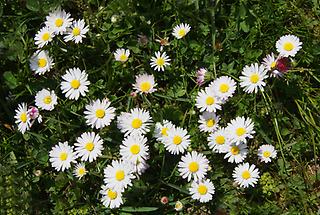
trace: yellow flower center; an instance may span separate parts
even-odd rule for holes
[[[240,151],[239,147],[235,146],[232,146],[230,151],[232,151],[230,152],[234,155],[238,155]]]
[[[205,195],[207,192],[207,187],[204,185],[199,185],[198,187],[198,191],[200,195]]]
[[[43,100],[43,101],[45,104],[49,104],[53,101],[52,100],[51,96],[46,96]]]
[[[107,194],[108,197],[112,200],[116,199],[117,197],[117,192],[115,191],[110,190],[112,189],[108,189]]]
[[[119,58],[120,60],[121,61],[123,62],[128,60],[126,59],[128,58],[125,54],[121,54]]]
[[[170,128],[164,127],[163,127],[161,131],[162,136],[168,136],[167,132],[169,129]]]
[[[61,161],[65,161],[67,159],[68,155],[66,152],[62,152],[61,154],[60,152],[60,159]]]
[[[27,119],[27,115],[24,111],[22,114],[21,112],[20,119],[23,123],[26,123]]]
[[[184,37],[186,34],[186,30],[185,29],[181,29],[178,31],[178,35],[181,37]]]
[[[189,167],[188,167],[191,172],[193,173],[197,172],[199,168],[199,164],[197,162],[193,161],[194,162],[190,162]]]
[[[206,98],[206,103],[207,105],[211,105],[214,104],[215,101],[213,97],[209,96]]]
[[[219,89],[221,93],[225,93],[228,92],[229,88],[229,85],[224,83],[222,84],[221,84]]]
[[[143,92],[149,91],[151,87],[151,86],[150,82],[142,82],[140,86],[140,90]]]
[[[78,176],[79,175],[81,176],[85,174],[85,168],[79,168],[78,172]]]
[[[47,32],[42,35],[42,40],[45,41],[49,40],[50,38],[50,34]]]
[[[251,176],[250,172],[247,170],[246,170],[242,172],[242,178],[245,179],[249,179]]]
[[[270,66],[272,70],[273,69],[276,67],[276,62],[272,62]]]
[[[177,145],[181,144],[182,140],[182,138],[181,137],[177,135],[178,136],[174,136],[173,141],[174,144]]]
[[[216,143],[220,145],[224,144],[225,143],[225,139],[224,136],[217,136],[215,139]]]
[[[64,22],[63,19],[59,18],[58,17],[55,21],[56,28],[57,27],[61,27],[62,26]]]
[[[294,47],[294,45],[290,42],[286,42],[285,44],[284,42],[283,48],[287,51],[291,51]]]
[[[156,60],[156,64],[159,66],[163,66],[165,63],[165,62],[164,58],[160,57]]]
[[[38,66],[42,68],[46,66],[47,64],[47,60],[43,58],[39,58],[41,59],[38,59]]]
[[[259,75],[258,74],[255,74],[251,75],[250,79],[251,83],[255,83],[254,84],[258,82],[259,80]]]
[[[79,28],[78,27],[74,27],[76,28],[73,28],[72,33],[75,37],[76,36],[80,35],[80,31],[81,32]]]
[[[77,89],[78,89],[80,85],[80,81],[75,79],[71,81],[70,84],[72,88]]]
[[[118,170],[117,172],[116,170],[116,173],[115,177],[117,181],[121,181],[125,178],[125,174],[123,170]]]
[[[213,119],[209,119],[206,123],[208,127],[213,127],[215,123],[215,120]]]
[[[105,111],[102,109],[97,109],[96,112],[96,117],[99,118],[103,118],[105,115]]]
[[[242,127],[238,128],[237,127],[236,132],[237,136],[241,136],[245,134],[246,133],[246,129]]]
[[[140,118],[137,118],[133,119],[131,124],[134,129],[137,129],[141,127],[142,125],[142,120],[138,119]]]
[[[140,146],[136,144],[132,145],[130,148],[130,152],[135,155],[139,153],[140,151]]]
[[[86,142],[85,148],[86,150],[91,151],[94,149],[94,143],[92,142],[88,142],[87,144]]]
[[[263,156],[267,158],[270,157],[271,154],[270,151],[264,151],[263,154]]]

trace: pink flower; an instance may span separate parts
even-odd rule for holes
[[[205,79],[205,75],[207,72],[208,71],[204,68],[200,68],[196,73],[196,77],[197,77],[196,81],[198,86],[200,86],[204,84]]]

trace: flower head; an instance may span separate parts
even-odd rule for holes
[[[275,146],[269,145],[261,145],[258,150],[258,156],[261,161],[266,163],[271,162],[271,158],[276,158],[277,154],[277,152],[274,147]]]
[[[180,24],[174,27],[172,35],[176,37],[177,39],[181,39],[182,38],[189,32],[191,28],[189,24],[185,24],[184,23]]]
[[[102,199],[101,197],[102,204],[106,207],[113,209],[114,208],[119,208],[122,203],[123,205],[122,195],[122,191],[115,189],[109,187],[105,185],[102,185],[101,189],[103,189],[98,193],[102,194]]]
[[[302,48],[302,42],[300,42],[300,39],[296,36],[292,35],[288,34],[290,35],[285,35],[281,37],[280,38],[276,43],[276,47],[281,56],[287,57],[292,56],[290,57],[294,57],[298,51]]]
[[[193,181],[190,188],[189,189],[190,194],[192,195],[192,199],[199,200],[201,203],[208,202],[211,200],[212,200],[212,196],[215,192],[215,188],[212,182],[208,179],[201,181]]]
[[[91,162],[97,159],[97,157],[102,155],[102,150],[104,149],[103,145],[103,141],[99,135],[100,134],[96,134],[93,132],[86,132],[81,135],[81,136],[77,138],[77,142],[75,144],[76,148],[75,149],[77,157],[81,157],[82,162],[83,161],[87,161]]]
[[[154,70],[160,71],[164,71],[166,66],[170,65],[170,63],[168,63],[172,60],[166,55],[166,52],[161,53],[161,51],[160,53],[159,51],[155,53],[155,57],[153,57],[151,58],[151,62],[150,64],[153,69],[154,66]]]
[[[227,149],[226,150],[227,152],[225,156],[224,155],[224,159],[228,159],[228,162],[233,163],[239,163],[244,161],[244,160],[247,156],[248,151],[247,146],[247,144],[243,143],[236,145],[234,142],[233,144],[227,145]]]
[[[222,153],[226,153],[228,150],[230,142],[230,139],[228,134],[225,129],[226,128],[219,128],[219,129],[209,135],[208,140],[208,142],[209,148],[213,150],[213,152]]]
[[[268,76],[267,75],[267,71],[265,68],[265,66],[261,65],[260,66],[256,63],[254,64],[249,65],[251,66],[246,66],[244,67],[242,72],[242,76],[240,76],[240,86],[245,89],[243,90],[248,93],[257,93],[260,88],[261,91],[265,90],[263,89],[266,84],[264,81]]]
[[[118,61],[123,62],[123,63],[127,61],[129,57],[130,53],[130,50],[129,49],[125,49],[121,48],[122,49],[117,49],[114,54],[115,60]]]
[[[18,129],[23,135],[25,132],[25,131],[29,130],[31,126],[30,117],[28,115],[27,111],[27,107],[26,103],[23,103],[19,104],[17,109],[15,110],[16,114],[14,118],[16,119],[15,123],[18,124]]]
[[[228,133],[230,136],[230,141],[234,143],[239,144],[242,142],[246,143],[247,142],[247,138],[253,138],[253,134],[255,133],[254,128],[254,124],[250,118],[240,117],[236,117],[235,119],[231,120],[228,124],[227,128],[226,128]]]
[[[46,72],[50,71],[54,64],[52,58],[50,57],[48,52],[44,50],[37,50],[32,56],[30,60],[30,66],[31,70],[35,72],[35,74],[43,75]]]
[[[199,91],[196,100],[196,107],[200,109],[201,112],[205,111],[212,112],[216,112],[216,111],[221,109],[222,100],[216,95],[211,87],[208,87],[203,90]]]
[[[52,30],[52,29],[47,26],[45,26],[39,30],[35,36],[35,44],[39,47],[37,48],[41,48],[46,45],[50,42],[51,42],[54,36],[55,36]]]
[[[135,89],[137,93],[142,93],[146,94],[151,93],[156,91],[155,87],[157,84],[155,82],[154,77],[153,75],[143,74],[141,75],[137,75],[136,77],[136,81],[134,85],[133,83],[133,88]]]
[[[75,163],[76,161],[75,162],[76,157],[72,147],[68,145],[68,142],[64,142],[64,143],[59,142],[57,146],[56,144],[49,153],[51,165],[58,171],[65,171],[63,170],[68,169],[71,167],[71,163]]]
[[[187,148],[190,144],[190,137],[185,129],[179,127],[175,127],[167,131],[167,136],[164,136],[163,138],[163,142],[166,149],[168,151],[172,154],[180,154],[184,153]]]
[[[81,94],[81,96],[85,96],[88,91],[88,85],[91,83],[87,80],[88,76],[85,71],[82,71],[78,68],[72,68],[68,70],[67,70],[65,75],[62,76],[63,81],[61,83],[61,89],[62,91],[68,99],[73,99],[77,101]]]
[[[61,34],[65,33],[67,29],[72,23],[72,19],[70,14],[65,12],[65,10],[62,10],[59,8],[54,11],[50,12],[48,16],[46,16],[46,20],[45,24],[51,29],[52,29],[55,34]]]
[[[255,164],[249,165],[249,163],[242,163],[244,164],[240,164],[234,169],[233,173],[233,177],[236,183],[240,185],[240,187],[244,187],[245,188],[250,186],[254,187],[258,180],[260,176],[259,175],[259,170],[255,168]]]
[[[53,90],[51,91],[47,89],[43,89],[37,93],[35,97],[35,104],[38,108],[50,111],[54,109],[54,107],[57,103],[57,97],[54,91]]]
[[[86,171],[85,165],[84,163],[81,163],[77,164],[75,168],[73,173],[75,177],[78,177],[76,178],[80,179],[85,175],[87,174],[87,169]]]
[[[82,43],[82,38],[86,38],[86,36],[85,34],[89,31],[89,27],[85,25],[85,23],[83,19],[80,20],[74,21],[73,21],[72,25],[68,28],[66,34],[67,34],[64,38],[65,42],[72,41],[73,41],[76,43]]]
[[[204,111],[199,117],[201,118],[197,121],[200,123],[199,127],[200,131],[207,132],[214,132],[218,127],[218,123],[220,119],[219,115],[218,117],[214,112],[210,112]]]

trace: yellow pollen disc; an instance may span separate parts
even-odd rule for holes
[[[222,84],[221,84],[219,89],[221,93],[225,93],[228,92],[229,88],[229,85],[228,85],[224,83]]]
[[[72,33],[75,37],[76,36],[80,35],[80,31],[81,32],[79,28],[78,27],[74,27],[76,28],[73,28]]]
[[[217,136],[215,139],[216,143],[220,145],[224,144],[225,143],[225,139],[224,136]]]
[[[139,153],[140,151],[140,146],[136,144],[134,146],[133,144],[130,148],[130,152],[135,155]]]
[[[213,97],[209,96],[206,98],[206,103],[207,105],[211,105],[214,104],[215,101]]]
[[[94,146],[93,142],[88,142],[87,144],[86,142],[85,148],[86,150],[91,151],[94,149]]]
[[[78,172],[78,176],[79,175],[81,176],[85,174],[85,169],[83,168],[79,168]]]
[[[117,197],[117,192],[116,191],[112,191],[110,188],[107,192],[108,197],[112,200],[116,199]]]
[[[162,136],[168,136],[167,131],[170,129],[166,127],[165,127],[163,128],[162,128],[161,132]]]
[[[200,195],[205,195],[207,192],[207,187],[204,185],[199,185],[198,187],[198,191]]]
[[[121,60],[119,61],[125,62],[123,61],[127,61],[127,56],[125,54],[121,54],[119,58]]]
[[[178,35],[181,37],[184,37],[186,34],[186,30],[185,29],[181,29],[178,31]]]
[[[55,21],[56,28],[57,27],[61,27],[62,26],[64,22],[63,19],[59,18],[58,17]]]
[[[138,119],[140,118],[137,118],[133,119],[131,124],[134,129],[137,129],[141,127],[142,125],[142,120]]]
[[[270,151],[264,151],[263,154],[263,156],[267,158],[270,157],[271,154]]]
[[[290,42],[286,42],[285,44],[284,42],[283,48],[287,51],[291,51],[294,47],[294,45]]]
[[[246,170],[242,172],[242,178],[245,179],[249,179],[251,176],[250,172],[247,170]]]
[[[189,167],[188,167],[191,172],[193,173],[197,172],[199,168],[199,164],[198,163],[193,161],[194,162],[190,162]]]
[[[182,140],[183,139],[179,136],[174,136],[173,141],[174,144],[177,145],[181,144]]]
[[[245,134],[246,133],[246,129],[241,127],[239,128],[237,128],[236,131],[237,136],[241,136]]]
[[[66,152],[62,152],[61,154],[60,152],[60,159],[61,161],[65,161],[67,159],[68,155]]]
[[[75,79],[71,81],[70,84],[72,88],[77,89],[80,87],[80,81]]]
[[[251,83],[252,83],[256,84],[259,80],[259,75],[255,74],[254,74],[252,75],[251,75],[250,79]]]
[[[39,58],[41,59],[38,59],[38,66],[42,68],[46,66],[47,64],[47,60],[43,58]]]
[[[160,57],[156,60],[156,64],[159,66],[164,66],[165,62],[164,58]]]
[[[22,114],[21,112],[20,119],[23,123],[26,123],[27,119],[27,115],[24,111]]]
[[[276,62],[272,62],[270,66],[272,70],[273,69],[276,67]]]
[[[43,100],[43,101],[45,104],[49,104],[53,101],[52,100],[51,96],[46,96]]]
[[[99,118],[103,118],[105,115],[105,111],[102,109],[97,109],[96,112],[96,117]]]
[[[140,86],[140,90],[143,92],[149,91],[151,89],[151,85],[150,82],[142,82]]]
[[[213,119],[209,119],[206,123],[208,127],[213,127],[215,124],[215,120]]]
[[[117,172],[116,170],[116,173],[115,177],[117,181],[121,181],[125,178],[125,174],[123,170],[118,170]]]
[[[238,147],[236,146],[232,146],[230,151],[232,151],[230,152],[234,155],[238,155],[240,151]]]
[[[50,38],[50,34],[47,32],[42,35],[42,40],[45,41],[49,40]]]

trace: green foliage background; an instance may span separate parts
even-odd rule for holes
[[[320,133],[319,116],[320,94],[319,90],[320,46],[320,9],[318,0],[263,0],[220,1],[182,0],[115,0],[111,1],[85,0],[8,0],[0,3],[0,112],[1,128],[0,163],[0,214],[86,214],[131,213],[138,212],[160,214],[174,213],[174,202],[181,199],[185,206],[183,214],[316,214],[320,212],[319,149]],[[122,137],[114,121],[111,126],[99,131],[105,142],[105,149],[101,158],[87,166],[90,172],[83,180],[79,181],[73,177],[71,171],[64,173],[55,172],[48,161],[48,151],[59,141],[68,141],[71,145],[82,132],[91,130],[85,123],[83,116],[84,107],[90,100],[108,97],[119,113],[137,106],[149,109],[154,121],[168,119],[181,126],[187,128],[192,138],[192,149],[205,153],[214,169],[208,174],[217,189],[212,202],[203,204],[193,201],[186,192],[186,182],[179,177],[175,167],[180,158],[166,154],[162,146],[148,135],[151,150],[150,169],[127,191],[125,205],[117,210],[109,211],[100,202],[98,193],[103,181],[103,168],[117,157]],[[278,151],[278,157],[270,164],[258,164],[262,177],[257,187],[245,190],[233,186],[232,171],[235,165],[226,163],[222,155],[212,154],[207,146],[205,135],[198,133],[198,112],[194,105],[198,89],[195,83],[195,71],[201,67],[207,67],[210,72],[208,82],[221,75],[229,75],[236,79],[245,65],[261,61],[264,56],[275,49],[275,41],[284,34],[295,34],[303,43],[303,48],[295,58],[295,67],[282,79],[269,79],[264,94],[246,95],[239,87],[235,97],[228,102],[220,113],[223,126],[234,117],[244,115],[252,118],[255,123],[256,137],[250,143],[250,154],[247,160],[251,163],[257,163],[256,151],[260,145],[265,143],[274,145]],[[61,39],[55,39],[49,50],[55,62],[54,69],[42,76],[35,76],[29,68],[29,58],[36,49],[33,38],[51,9],[59,5],[75,18],[84,18],[90,30],[83,44],[64,43]],[[58,104],[52,112],[43,112],[44,122],[40,125],[34,125],[30,131],[23,135],[17,131],[14,122],[14,110],[20,102],[33,103],[35,93],[45,87],[53,88],[59,97]],[[71,66],[87,70],[91,84],[88,95],[76,102],[65,99],[59,88],[60,78]],[[135,75],[144,72],[155,75],[159,90],[151,95],[132,98],[130,94]],[[154,39],[170,36],[170,46],[164,47],[173,61],[171,65],[165,72],[154,72],[149,65],[150,57],[161,47]],[[184,40],[174,40],[171,34],[173,26],[184,21],[193,27]],[[132,53],[128,62],[123,64],[114,61],[112,52],[119,47],[129,48]],[[160,203],[161,196],[169,196],[170,204],[165,206]],[[147,39],[138,41],[138,35],[145,35]],[[110,22],[112,15],[118,19],[115,23]]]

